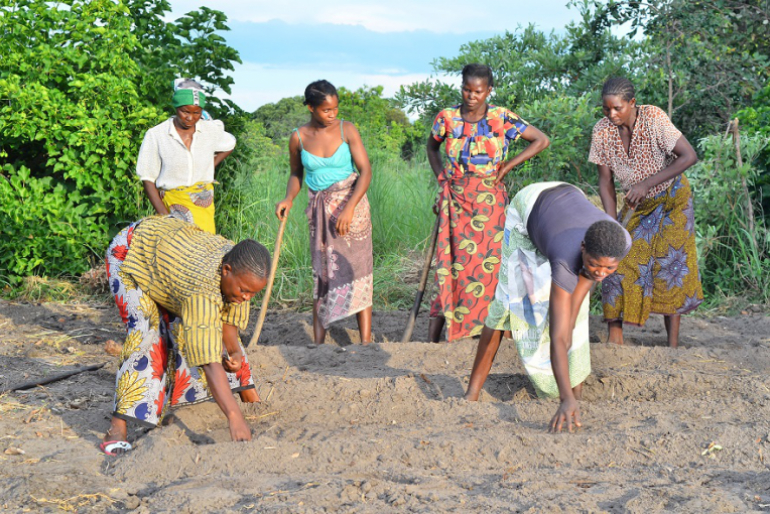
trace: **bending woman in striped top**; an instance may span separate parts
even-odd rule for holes
[[[245,352],[239,341],[239,329],[245,329],[249,318],[249,300],[266,285],[270,256],[265,247],[253,240],[247,239],[235,245],[223,237],[210,234],[187,222],[168,216],[147,218],[124,229],[113,240],[107,252],[107,269],[109,284],[127,331],[116,380],[116,393],[111,425],[100,447],[108,455],[120,454],[132,449],[127,440],[127,420],[151,428],[158,425],[169,407],[196,403],[213,397],[228,419],[231,437],[235,441],[251,440],[251,433],[231,392],[239,392],[244,402],[259,402]]]

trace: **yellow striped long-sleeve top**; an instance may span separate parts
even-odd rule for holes
[[[197,366],[220,361],[223,347],[222,334],[223,324],[235,325],[242,330],[246,328],[249,317],[249,301],[238,304],[225,302],[220,289],[222,258],[235,244],[221,236],[203,231],[194,225],[168,216],[155,216],[143,220],[137,225],[129,242],[129,249],[120,273],[129,274],[143,292],[158,304],[181,318],[182,329],[178,333],[176,341],[189,366]]]

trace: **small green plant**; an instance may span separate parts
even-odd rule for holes
[[[694,196],[694,210],[699,260],[705,292],[709,295],[724,296],[738,296],[763,303],[770,301],[770,234],[752,187],[758,175],[753,163],[769,140],[759,135],[742,134],[740,138],[742,165],[738,164],[735,144],[731,136],[725,137],[716,135],[701,139],[699,146],[703,154],[702,160],[687,172],[693,184]]]

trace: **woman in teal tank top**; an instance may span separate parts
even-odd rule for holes
[[[369,204],[366,193],[371,181],[371,166],[359,133],[352,123],[337,119],[338,109],[338,95],[335,87],[324,79],[310,84],[305,91],[305,101],[311,116],[310,122],[295,130],[290,139],[289,146],[291,173],[288,182],[285,198],[276,204],[276,214],[280,220],[287,216],[304,180],[308,187],[309,202],[306,212],[309,224],[314,284],[313,326],[315,344],[324,343],[327,328],[334,321],[356,314],[362,343],[371,343],[372,295],[373,281],[372,232]]]

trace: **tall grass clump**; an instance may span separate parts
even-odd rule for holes
[[[407,309],[413,300],[414,286],[422,263],[423,251],[435,221],[432,207],[437,191],[436,180],[425,159],[409,161],[376,149],[369,153],[373,171],[372,183],[367,193],[370,202],[373,230],[374,276],[374,303],[376,309]],[[251,237],[273,250],[279,224],[275,214],[275,204],[284,198],[289,172],[288,155],[282,151],[268,157],[258,157],[232,165],[232,179],[218,201],[218,230],[226,237],[236,240]],[[271,298],[271,307],[311,308],[313,286],[308,224],[305,212],[307,205],[307,188],[305,184],[295,200],[288,219],[283,238],[279,263]]]
[[[768,143],[767,138],[756,135],[740,134],[740,163],[734,137],[713,135],[701,140],[699,146],[703,156],[702,160],[687,172],[694,188],[694,210],[699,261],[703,284],[708,303],[718,302],[727,297],[738,297],[751,302],[766,304],[770,299],[770,233],[761,209],[759,198],[761,194],[754,188],[759,173],[752,163]]]

